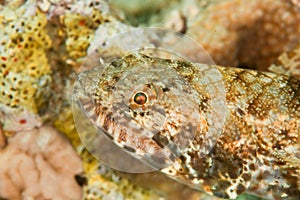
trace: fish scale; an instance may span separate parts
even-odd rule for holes
[[[97,85],[83,84],[84,92],[91,100],[86,103],[79,99],[79,103],[84,112],[88,107],[87,117],[92,121],[94,125],[101,129],[121,148],[127,150],[141,158],[142,153],[151,153],[150,158],[163,147],[167,147],[163,159],[170,159],[168,165],[157,165],[156,160],[143,157],[147,164],[156,167],[161,166],[158,170],[170,177],[186,184],[194,188],[222,198],[235,198],[244,192],[270,199],[300,199],[300,182],[299,178],[300,166],[300,145],[299,141],[300,113],[300,81],[292,77],[266,72],[261,72],[244,69],[202,65],[183,61],[177,61],[152,57],[136,53],[132,53],[116,60],[99,74],[91,73],[81,77],[81,82],[96,80]],[[160,116],[160,126],[153,128],[144,126],[147,122],[154,123],[151,117],[161,108],[165,110],[159,114],[165,117],[165,122]],[[154,97],[141,105],[136,105],[134,101],[135,90]],[[204,76],[206,70],[214,70],[213,74],[207,73],[208,78]],[[136,83],[143,84],[142,90]],[[138,73],[145,67],[145,73]],[[126,119],[120,119],[124,116],[123,111],[126,115]],[[115,118],[114,113],[120,113]],[[222,125],[221,129],[215,128]]]

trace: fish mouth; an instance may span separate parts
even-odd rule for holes
[[[99,103],[96,103],[92,100],[88,98],[78,98],[77,103],[81,109],[84,114],[86,118],[88,118],[91,123],[96,127],[102,131],[109,139],[114,139],[113,135],[115,131],[114,127],[116,127],[116,123],[113,117],[112,116],[112,112],[107,112],[108,108],[104,106]]]

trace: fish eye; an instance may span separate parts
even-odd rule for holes
[[[139,105],[143,105],[147,103],[148,99],[147,94],[143,92],[137,92],[134,96],[134,98],[133,99],[135,103]]]

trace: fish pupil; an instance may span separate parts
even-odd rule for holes
[[[139,92],[135,94],[134,98],[134,102],[139,105],[144,105],[147,101],[147,95],[143,92]]]

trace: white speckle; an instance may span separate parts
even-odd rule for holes
[[[282,198],[287,197],[289,196],[285,193],[284,192],[281,196]]]

